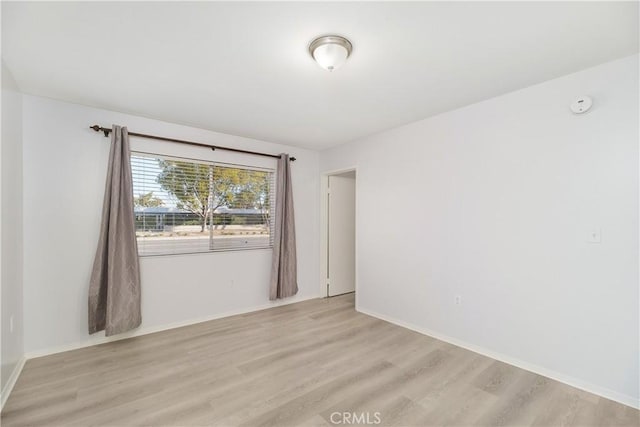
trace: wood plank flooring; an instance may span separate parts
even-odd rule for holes
[[[331,426],[333,421],[366,423],[397,426],[640,426],[639,411],[463,349],[356,312],[352,294],[328,299],[318,299],[34,359],[28,361],[3,411],[2,426]]]

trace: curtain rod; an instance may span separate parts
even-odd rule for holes
[[[270,157],[275,158],[280,158],[280,155],[277,155],[252,151],[233,148],[216,146],[203,143],[183,140],[152,135],[133,132],[128,132],[129,135],[139,137],[179,143],[195,146],[207,148],[214,150],[223,150],[255,155]],[[88,128],[92,129],[97,132],[103,132],[105,137],[108,137],[112,129],[99,126],[100,125],[93,125]],[[290,157],[290,161],[295,161],[296,157]]]

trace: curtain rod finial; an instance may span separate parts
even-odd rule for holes
[[[102,131],[103,131],[105,137],[108,137],[110,132],[111,132],[111,129],[100,127],[102,126],[96,125],[90,126],[90,128],[97,132]]]

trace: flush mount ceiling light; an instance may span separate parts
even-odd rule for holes
[[[327,35],[318,38],[311,42],[309,49],[310,54],[319,65],[328,71],[332,71],[338,68],[345,63],[352,51],[352,45],[350,41],[343,37],[335,35]]]

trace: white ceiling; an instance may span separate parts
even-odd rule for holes
[[[554,3],[481,2],[419,3],[122,3],[2,3],[2,56],[24,92],[228,133],[316,149],[325,148],[498,95],[634,53],[638,51],[638,3],[584,2]],[[353,55],[342,68],[330,74],[314,63],[306,49],[312,39],[327,32],[347,36],[354,44]]]

